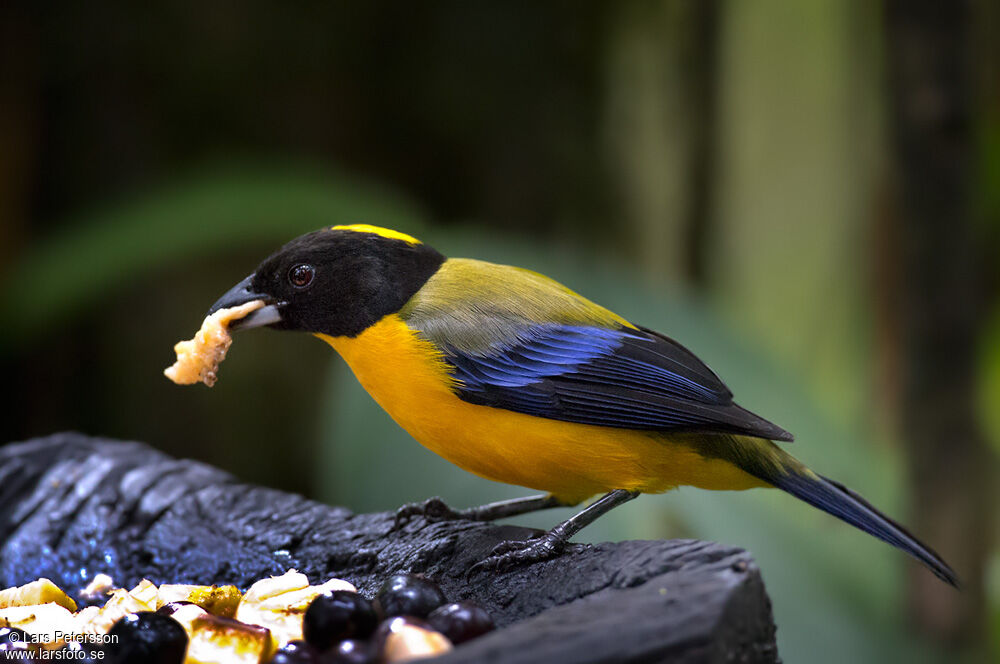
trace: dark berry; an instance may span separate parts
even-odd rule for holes
[[[371,635],[378,623],[375,612],[370,602],[356,592],[336,590],[317,596],[310,604],[303,618],[303,633],[306,641],[321,651],[325,651],[344,639],[364,639]]]
[[[62,660],[85,664],[95,664],[104,660],[105,654],[100,652],[102,648],[100,644],[73,640],[60,650],[66,651],[59,656]]]
[[[434,611],[427,617],[427,621],[432,628],[446,636],[455,645],[472,639],[493,630],[495,626],[491,617],[484,609],[472,603],[463,602],[448,604],[440,607]]]
[[[374,654],[371,646],[368,642],[352,639],[348,639],[340,642],[336,647],[324,654],[323,664],[372,664],[374,661]]]
[[[4,641],[0,643],[0,660],[5,661],[34,661],[37,653],[37,647],[29,643]],[[12,653],[21,653],[16,656]]]
[[[447,601],[437,584],[422,577],[404,574],[391,577],[382,585],[375,598],[374,603],[375,609],[381,618],[387,618],[395,616],[411,616],[419,618],[424,618]]]
[[[269,662],[269,664],[322,664],[320,652],[304,641],[290,641],[281,647],[274,655]]]
[[[5,643],[29,643],[31,639],[26,632],[16,627],[2,627],[0,630],[0,644]]]
[[[108,634],[105,645],[108,661],[118,664],[180,664],[184,661],[188,640],[186,632],[178,622],[169,616],[153,612],[138,612],[127,615],[114,624]]]
[[[32,661],[38,649],[32,644],[25,642],[2,641],[0,644],[0,658],[4,661],[18,661],[23,657],[25,661]],[[19,656],[12,655],[7,653],[16,653],[27,653]]]
[[[400,630],[404,626],[414,626],[426,629],[431,629],[429,625],[426,621],[408,616],[399,616],[383,620],[378,626],[369,642],[377,649],[380,649],[389,635]]]
[[[43,648],[39,641],[35,640],[40,638],[30,634],[16,627],[5,627],[0,629],[0,661],[33,661],[38,654]],[[12,655],[6,653],[21,653],[18,655]]]

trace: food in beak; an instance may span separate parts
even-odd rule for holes
[[[232,341],[228,325],[267,305],[263,300],[254,300],[236,307],[220,309],[207,317],[199,330],[192,339],[178,342],[174,348],[178,360],[164,371],[165,376],[177,384],[192,384],[201,382],[210,387],[216,382],[219,364],[224,360]]]

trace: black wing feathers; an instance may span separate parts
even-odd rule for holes
[[[464,353],[444,344],[445,356],[460,383],[457,394],[466,401],[552,419],[619,428],[686,432],[699,431],[728,432],[778,440],[792,440],[791,434],[733,403],[731,392],[713,372],[691,352],[673,340],[650,331],[567,325],[544,325],[525,330],[512,343],[483,354]]]

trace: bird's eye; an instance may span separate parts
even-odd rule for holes
[[[315,271],[312,265],[305,264],[297,264],[289,270],[288,277],[289,282],[295,287],[300,289],[309,286],[313,280]]]

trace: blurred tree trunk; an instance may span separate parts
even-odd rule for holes
[[[981,630],[984,611],[984,569],[990,541],[991,459],[975,417],[974,404],[977,338],[985,312],[984,284],[986,268],[973,217],[972,61],[969,49],[973,14],[968,0],[948,2],[889,0],[886,19],[893,157],[898,178],[900,224],[902,367],[901,430],[911,466],[914,529],[952,563],[965,583],[965,592],[956,592],[913,566],[909,586],[913,615],[923,630],[955,643],[967,642]]]
[[[685,267],[689,281],[698,286],[706,285],[708,254],[714,212],[713,208],[717,130],[716,113],[719,27],[720,13],[718,0],[696,0],[689,9],[691,16],[691,41],[687,52],[690,63],[688,90],[693,108],[691,120],[691,162],[688,174],[691,187],[689,213],[686,222],[685,242],[687,255]]]
[[[7,265],[21,242],[28,211],[31,186],[29,174],[34,171],[35,143],[35,125],[38,79],[38,58],[35,26],[28,12],[20,3],[0,3],[0,266]]]
[[[664,0],[656,2],[641,0],[618,3],[608,48],[606,125],[613,168],[625,220],[630,227],[643,273],[654,282],[669,278],[704,285],[706,248],[710,233],[715,133],[715,96],[719,8],[717,0]]]

